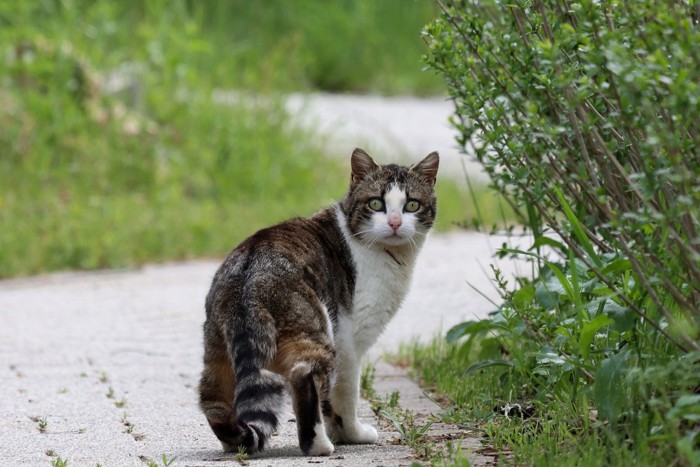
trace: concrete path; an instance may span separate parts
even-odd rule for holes
[[[398,157],[398,162],[413,163],[433,151],[440,152],[440,176],[445,176],[464,182],[465,169],[473,182],[488,183],[488,178],[480,165],[461,153],[456,140],[457,133],[449,122],[454,112],[454,104],[447,99],[439,97],[421,98],[409,96],[397,96],[391,97],[314,93],[310,94],[293,94],[286,100],[286,108],[298,123],[326,136],[329,153],[345,157],[348,153],[348,148],[362,147],[381,160]]]
[[[196,387],[201,369],[203,301],[219,260],[148,266],[138,270],[56,274],[0,282],[0,466],[48,465],[59,456],[71,466],[138,466],[177,458],[173,465],[202,466],[237,465],[236,456],[224,455],[197,407]],[[319,128],[327,137],[330,151],[345,156],[355,145],[382,152],[382,159],[404,155],[414,159],[436,149],[441,152],[441,176],[462,177],[462,160],[447,121],[452,105],[443,99],[381,98],[321,95],[290,97],[288,108],[302,124]],[[495,307],[489,300],[499,300],[489,281],[493,251],[505,240],[475,233],[457,232],[430,237],[416,267],[413,288],[404,305],[369,354],[374,362],[385,352],[396,352],[400,343],[415,338],[426,341],[465,319],[479,319]],[[327,466],[408,466],[415,460],[409,447],[394,443],[399,437],[390,424],[377,420],[366,402],[361,409],[366,421],[380,427],[380,444],[369,446],[341,446],[328,458],[302,458],[298,445],[291,411],[263,457],[246,461],[255,466],[279,466],[319,464]],[[418,413],[423,421],[439,410],[401,370],[378,362],[375,388],[380,395],[400,390],[402,406]],[[436,423],[429,433],[440,440],[474,435]],[[478,456],[479,442],[474,437],[465,447],[474,451],[472,462],[482,465],[490,459]],[[509,277],[518,266],[511,262],[499,265]],[[469,174],[479,174],[479,168],[468,163]],[[488,299],[473,290],[468,283],[484,293]]]
[[[148,266],[138,270],[55,274],[0,282],[0,465],[48,465],[54,454],[70,461],[70,465],[143,465],[145,459],[177,458],[176,465],[220,465],[223,460],[232,461],[231,456],[224,456],[197,407],[196,389],[202,358],[201,331],[204,297],[219,260]],[[493,306],[467,286],[467,280],[491,294],[485,272],[492,247],[500,243],[481,234],[457,232],[430,237],[418,264],[413,288],[404,306],[371,353],[374,359],[384,351],[395,351],[400,343],[414,335],[426,340],[457,321],[483,316]],[[306,465],[311,462],[327,465],[411,465],[411,452],[406,447],[387,443],[398,434],[383,429],[380,446],[339,446],[333,457],[311,459],[300,457],[291,412],[263,460],[251,460],[252,465]],[[365,403],[363,414],[372,424],[378,424]],[[381,370],[377,376],[380,381],[393,371]],[[391,394],[391,384],[383,390]]]

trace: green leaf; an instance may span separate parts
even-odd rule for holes
[[[552,270],[561,285],[564,289],[567,295],[572,301],[575,300],[574,288],[570,282],[561,270],[553,263],[547,262],[548,267]]]
[[[463,376],[467,376],[477,371],[487,368],[497,366],[513,367],[514,366],[513,362],[507,360],[501,359],[492,359],[488,360],[482,361],[471,366],[464,372]]]
[[[544,286],[543,282],[539,282],[535,290],[535,299],[537,304],[543,308],[547,310],[553,309],[558,305],[559,301],[559,296],[555,293]]]
[[[561,356],[553,352],[544,352],[542,353],[538,353],[536,357],[538,364],[547,365],[562,365],[566,363],[566,360]]]
[[[553,186],[552,188],[559,200],[562,209],[571,225],[574,234],[581,246],[598,267],[602,267],[602,260],[596,252],[590,240],[584,231],[580,222],[572,210],[570,206],[564,197],[561,191],[557,186]]]
[[[611,262],[601,270],[601,274],[606,275],[612,273],[619,273],[625,271],[631,270],[631,263],[628,259],[624,258],[620,258]]]
[[[472,335],[492,330],[496,328],[496,325],[491,321],[487,319],[477,321],[468,321],[460,323],[454,326],[447,332],[446,339],[448,343],[456,343],[461,338],[468,335]]]
[[[624,332],[633,328],[636,322],[638,315],[631,309],[627,307],[624,307],[609,299],[605,303],[601,312],[610,317],[614,320],[614,329],[619,332]]]
[[[581,336],[579,342],[579,348],[581,355],[586,360],[590,354],[590,347],[593,339],[598,330],[615,322],[610,317],[601,314],[597,316],[592,320],[584,324],[584,325],[581,331]]]
[[[535,287],[529,284],[522,287],[514,293],[512,298],[513,304],[519,308],[530,304],[535,296]]]
[[[539,236],[532,245],[529,250],[537,249],[543,246],[549,246],[557,249],[565,253],[567,251],[567,247],[563,243],[546,236]]]
[[[611,421],[615,421],[618,415],[625,410],[628,399],[628,395],[629,385],[625,383],[625,378],[630,368],[628,364],[629,356],[629,351],[623,349],[623,351],[608,358],[602,361],[596,373],[593,391],[593,397],[600,416]]]
[[[688,420],[696,421],[700,415],[700,394],[686,394],[679,397],[674,406],[667,414],[668,417],[676,418],[680,418]]]

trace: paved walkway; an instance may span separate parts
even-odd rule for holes
[[[143,465],[144,459],[178,458],[176,465],[219,465],[232,456],[224,456],[196,405],[196,386],[202,362],[201,327],[204,318],[203,301],[218,261],[197,261],[144,267],[138,270],[55,274],[23,279],[0,281],[0,409],[0,465],[49,465],[52,453],[70,461],[70,465]],[[458,232],[430,237],[418,264],[413,288],[404,306],[371,353],[375,359],[381,352],[396,350],[399,343],[415,335],[426,340],[457,321],[484,315],[491,307],[487,300],[469,288],[468,281],[490,293],[486,273],[492,245],[500,243],[481,234]],[[311,462],[327,465],[411,465],[411,454],[407,447],[388,443],[396,434],[383,427],[380,446],[340,446],[333,457],[311,459],[300,457],[291,413],[264,459],[251,461],[252,465],[307,465]],[[396,371],[383,366],[377,375],[380,382]],[[379,423],[365,404],[364,415],[374,424]]]
[[[142,466],[147,460],[177,459],[174,465],[207,466],[236,464],[235,457],[223,455],[197,406],[196,386],[201,369],[203,301],[219,260],[149,266],[139,270],[57,274],[0,282],[0,466],[47,465],[59,456],[73,466]],[[311,96],[291,96],[287,107],[305,125],[317,128],[328,137],[329,152],[344,158],[354,146],[364,146],[382,160],[399,155],[414,161],[433,150],[441,151],[441,177],[462,178],[462,162],[447,120],[453,108],[443,99],[383,98],[316,94]],[[400,343],[415,337],[425,342],[462,320],[482,318],[494,306],[468,283],[495,301],[498,297],[489,280],[493,252],[504,240],[473,233],[458,232],[430,237],[415,270],[414,286],[402,309],[369,354],[375,362],[383,353],[396,351]],[[380,444],[370,446],[340,446],[330,458],[301,458],[291,411],[264,457],[250,460],[251,465],[399,466],[413,463],[411,449],[392,443],[398,436],[389,423],[380,425]],[[417,412],[424,422],[429,413],[439,411],[400,370],[380,362],[377,368],[377,392],[384,395],[399,389],[403,406]],[[429,433],[437,438],[471,435],[436,423]],[[361,407],[367,422],[380,424],[366,403]],[[466,169],[479,179],[480,169],[471,162]],[[509,276],[517,265],[506,263],[499,266]],[[476,455],[471,458],[478,465],[490,460]],[[477,450],[480,444],[473,442],[465,448]]]
[[[340,157],[347,157],[352,148],[360,145],[383,162],[388,157],[396,158],[403,163],[413,163],[433,151],[438,151],[440,155],[440,177],[448,177],[464,183],[465,169],[473,182],[488,183],[488,178],[480,164],[464,157],[460,151],[456,139],[457,134],[448,121],[454,113],[454,104],[446,98],[434,97],[423,98],[408,96],[387,97],[367,95],[363,96],[344,94],[315,93],[311,94],[292,94],[287,101],[287,110],[304,126],[325,136],[329,152]]]

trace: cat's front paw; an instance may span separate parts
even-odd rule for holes
[[[317,433],[310,447],[306,451],[305,449],[305,454],[311,456],[328,456],[334,452],[334,446],[328,438],[325,433]]]
[[[372,425],[356,422],[350,430],[346,430],[343,437],[343,441],[347,443],[358,444],[375,444],[378,440],[378,432]]]

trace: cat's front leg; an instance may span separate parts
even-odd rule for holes
[[[372,444],[377,442],[378,438],[377,430],[371,425],[361,423],[357,415],[357,405],[359,397],[360,360],[345,355],[345,358],[338,359],[336,378],[331,393],[331,406],[334,413],[328,421],[330,434],[336,441],[354,444]]]

